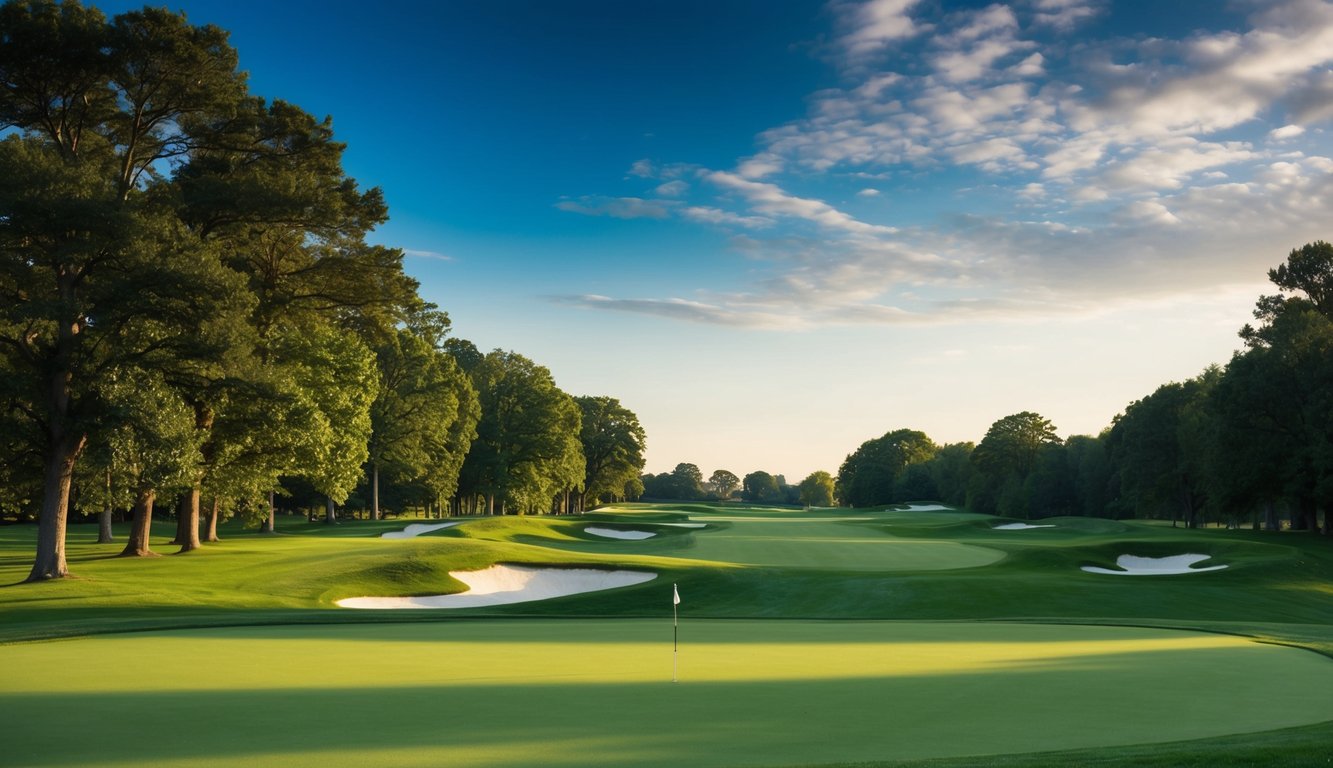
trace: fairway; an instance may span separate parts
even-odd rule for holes
[[[1220,635],[1131,628],[947,623],[699,621],[682,626],[681,683],[672,685],[669,621],[493,621],[398,625],[233,628],[126,635],[7,647],[0,701],[7,723],[6,764],[57,766],[206,766],[258,759],[266,765],[465,765],[600,764],[632,766],[783,765],[1030,751],[1189,739],[1319,721],[1333,706],[1333,664],[1317,654]],[[51,729],[71,713],[81,713],[80,737],[51,750]],[[170,727],[155,728],[151,739],[126,723],[167,722],[163,717],[189,719],[188,736]],[[1253,706],[1280,689],[1283,707]]]
[[[864,527],[814,518],[787,520],[737,518],[730,528],[695,535],[695,545],[683,553],[690,558],[771,567],[830,568],[853,571],[896,571],[941,570],[984,566],[999,561],[1005,554],[997,550],[954,542],[898,539]]]
[[[679,548],[656,553],[695,560],[748,566],[876,572],[930,571],[982,567],[1002,560],[1006,553],[996,549],[951,541],[900,538],[862,523],[882,518],[915,519],[914,513],[879,513],[848,514],[848,510],[835,510],[822,514],[772,509],[705,511],[696,506],[689,508],[691,522],[720,524],[683,539]],[[564,543],[555,545],[582,551],[610,551],[605,545],[594,548]],[[614,551],[627,553],[635,551],[633,545],[619,545]],[[623,512],[620,507],[602,511]]]

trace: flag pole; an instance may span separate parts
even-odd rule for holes
[[[678,682],[678,618],[677,609],[680,599],[676,584],[673,582],[673,676],[672,683]]]

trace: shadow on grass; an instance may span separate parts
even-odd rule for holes
[[[468,670],[465,660],[441,656],[422,661],[460,666],[457,680],[445,683],[325,687],[318,685],[242,689],[0,694],[0,710],[7,713],[6,761],[16,765],[79,766],[174,763],[187,757],[199,764],[326,765],[486,765],[501,768],[529,765],[707,766],[816,764],[1013,753],[1198,739],[1289,724],[1294,712],[1324,717],[1329,701],[1313,702],[1310,692],[1284,692],[1282,712],[1267,712],[1238,701],[1205,701],[1191,690],[1131,690],[1147,679],[1124,657],[1090,657],[1078,664],[926,676],[698,682],[585,682],[563,674],[558,656],[536,679],[520,682],[490,678],[487,669]],[[76,727],[69,722],[70,712],[114,713],[114,717],[81,717]],[[158,723],[146,740],[133,723]]]

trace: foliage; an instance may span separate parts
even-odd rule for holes
[[[842,504],[856,507],[873,506],[911,500],[900,495],[907,490],[899,487],[899,483],[910,466],[929,461],[939,449],[923,432],[907,429],[899,429],[865,442],[844,460],[839,470],[837,481],[837,497]]]
[[[612,397],[575,397],[581,412],[580,438],[585,464],[583,486],[585,495],[594,503],[624,498],[627,484],[637,479],[644,465],[645,433],[635,414]]]
[[[556,387],[549,370],[514,352],[496,350],[487,355],[471,373],[481,406],[476,438],[464,462],[462,493],[482,495],[506,511],[524,513],[549,511],[555,496],[568,490],[577,490],[584,482],[584,459],[579,438],[581,413],[574,399]]]
[[[799,485],[800,502],[809,507],[828,507],[834,504],[835,479],[827,472],[819,469],[807,476]]]
[[[746,474],[742,481],[742,498],[749,501],[774,503],[784,501],[780,485],[774,476],[766,472],[760,470]]]

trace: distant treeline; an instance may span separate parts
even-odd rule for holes
[[[1267,273],[1280,292],[1258,298],[1253,324],[1239,330],[1244,346],[1225,367],[1213,366],[1188,381],[1168,383],[1131,404],[1100,435],[1060,438],[1054,424],[1033,411],[1013,414],[994,422],[981,441],[938,445],[920,430],[898,429],[864,443],[844,459],[832,488],[838,504],[860,507],[933,499],[977,512],[1026,519],[1068,515],[1168,519],[1192,528],[1207,522],[1278,529],[1284,522],[1292,529],[1331,533],[1333,498],[1333,245],[1319,240],[1290,252],[1287,261]],[[682,464],[674,473],[644,477],[645,493],[666,498],[701,498],[700,485],[689,481]],[[763,500],[801,500],[798,490],[782,485]],[[735,489],[709,483],[701,489],[712,497],[729,498]]]

